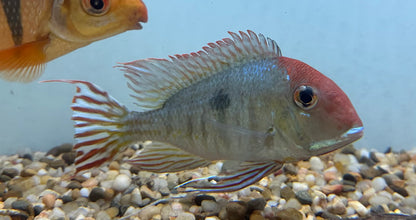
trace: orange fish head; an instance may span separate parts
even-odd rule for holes
[[[292,133],[297,135],[293,138],[299,147],[300,145],[307,153],[305,156],[309,157],[315,155],[320,155],[337,149],[355,141],[362,137],[363,133],[363,124],[351,102],[345,93],[331,80],[310,66],[300,61],[294,59],[283,57],[279,57],[279,66],[286,68],[290,83],[290,91],[288,100],[291,100],[291,108],[295,115],[297,126],[295,126],[298,130]]]
[[[79,0],[77,1],[55,1],[52,11],[51,22],[50,20],[51,31],[56,35],[68,41],[79,42],[90,42],[102,39],[130,30],[142,28],[141,22],[147,22],[148,18],[147,12],[147,8],[141,0]]]

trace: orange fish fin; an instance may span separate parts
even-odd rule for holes
[[[189,192],[195,191],[204,192],[229,192],[239,190],[248,186],[255,183],[264,177],[278,170],[282,167],[282,164],[277,163],[274,161],[268,161],[266,162],[238,162],[232,165],[231,169],[221,175],[199,178],[191,180],[177,186],[177,190],[182,190],[178,188],[186,188],[181,191]],[[224,164],[228,163],[228,161],[225,161]],[[234,167],[232,166],[238,165],[238,167]]]
[[[0,77],[10,81],[30,82],[41,76],[40,75],[44,72],[46,60],[46,55],[44,52],[45,46],[49,43],[49,39],[41,40],[20,45],[12,48],[0,51]]]
[[[129,138],[125,138],[126,130],[124,120],[128,113],[127,109],[116,101],[114,98],[97,86],[89,82],[73,80],[50,80],[41,82],[63,82],[77,84],[76,94],[73,99],[73,103],[71,107],[73,111],[72,119],[75,123],[75,133],[74,137],[76,142],[74,148],[76,151],[75,165],[77,173],[90,168],[97,167],[107,162],[111,161],[118,152],[132,143]]]
[[[128,160],[128,163],[142,170],[154,172],[175,172],[192,169],[200,167],[208,166],[211,162],[200,157],[189,153],[182,150],[178,148],[165,143],[157,142],[152,142],[152,143],[145,145],[143,150],[139,152],[139,154],[132,158]]]

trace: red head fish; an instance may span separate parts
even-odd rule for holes
[[[173,172],[209,165],[211,161],[224,160],[225,171],[219,176],[192,180],[179,186],[193,190],[218,192],[238,190],[281,168],[283,163],[296,161],[335,150],[360,138],[363,133],[363,125],[347,96],[334,82],[303,62],[281,56],[280,50],[274,41],[249,31],[238,34],[229,32],[233,39],[226,38],[215,43],[210,43],[199,52],[188,54],[171,56],[170,60],[162,59],[147,59],[125,63],[120,66],[129,81],[128,85],[132,90],[138,106],[137,111],[130,111],[121,105],[117,101],[95,85],[89,82],[68,80],[57,80],[79,84],[73,103],[77,157],[76,162],[77,171],[84,170],[101,164],[112,159],[121,149],[137,141],[152,140],[137,156],[128,161],[143,170],[158,172]]]

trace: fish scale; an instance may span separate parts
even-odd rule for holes
[[[222,160],[225,168],[218,175],[194,179],[177,186],[178,190],[210,192],[221,192],[234,191],[248,186],[281,168],[283,163],[305,159],[311,156],[324,154],[344,146],[360,138],[363,133],[362,123],[345,93],[332,81],[308,65],[300,61],[281,56],[280,49],[274,41],[251,31],[243,32],[238,33],[229,32],[233,39],[226,38],[215,43],[210,43],[200,51],[188,54],[171,56],[169,60],[152,58],[124,63],[119,65],[128,80],[128,86],[133,92],[132,97],[136,99],[137,111],[130,111],[99,87],[89,82],[72,80],[52,80],[56,82],[64,82],[78,84],[72,107],[74,114],[76,143],[74,148],[77,152],[76,163],[77,173],[110,161],[121,150],[138,141],[151,140],[127,162],[139,169],[155,172],[174,172],[206,166],[217,160]]]

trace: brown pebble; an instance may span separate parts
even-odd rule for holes
[[[57,160],[53,160],[48,163],[48,165],[52,168],[57,169],[61,167],[62,169],[65,168],[66,164],[65,161],[64,161],[61,159],[55,159]]]
[[[74,163],[76,156],[76,152],[67,152],[62,154],[62,158],[68,166],[69,165],[70,165]]]
[[[335,180],[337,177],[337,173],[334,171],[326,171],[328,172],[324,172],[324,179],[328,182],[332,180]]]
[[[339,194],[342,192],[343,186],[341,184],[338,184],[334,185],[326,185],[321,188],[321,191],[327,195],[332,194]]]
[[[105,211],[109,216],[111,219],[115,218],[119,213],[119,209],[115,207],[111,207],[105,210]]]
[[[111,189],[105,189],[104,195],[104,199],[108,201],[112,199],[114,197],[114,193],[115,193],[113,189],[109,188]]]
[[[73,189],[72,192],[72,199],[75,200],[81,196],[80,191],[79,189]]]
[[[295,196],[295,194],[291,188],[287,186],[285,186],[285,187],[281,189],[280,194],[280,195],[283,199],[288,200],[291,198],[294,198]]]
[[[227,215],[229,220],[235,220],[244,219],[244,215],[245,217],[247,210],[248,212],[248,206],[245,202],[241,201],[237,201],[233,202],[229,202],[226,206]]]
[[[81,183],[80,183],[77,181],[71,181],[67,186],[68,189],[81,189],[82,187]]]
[[[23,169],[20,175],[23,177],[29,177],[33,176],[37,174],[37,171],[33,169],[29,168],[25,169]]]
[[[249,218],[249,220],[265,220],[265,219],[262,215],[260,210],[257,210],[253,211]]]
[[[88,179],[80,185],[83,187],[86,188],[92,188],[98,185],[98,181],[94,178],[89,178],[91,179]]]
[[[116,161],[112,161],[109,165],[109,170],[119,170],[120,168],[120,166],[118,162]]]
[[[302,220],[303,218],[302,213],[301,213],[297,210],[294,208],[290,208],[283,210],[276,213],[276,215],[277,219],[288,220]]]
[[[54,206],[54,204],[56,200],[56,196],[52,194],[47,194],[43,196],[42,201],[45,205],[45,208],[48,209],[52,209]]]

